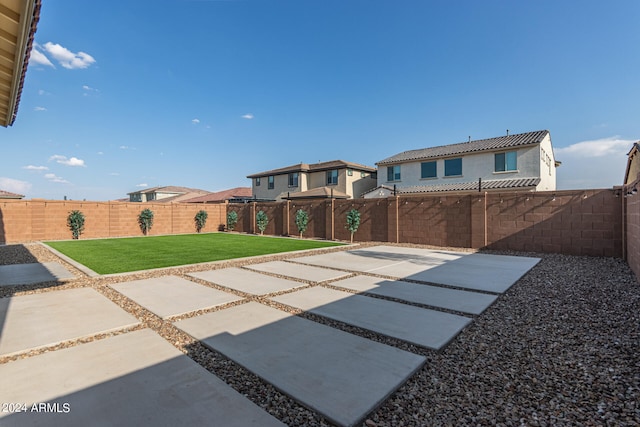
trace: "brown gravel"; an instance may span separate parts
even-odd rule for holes
[[[440,352],[425,349],[348,325],[305,313],[300,315],[315,321],[426,356],[426,365],[363,422],[363,426],[422,426],[426,425],[471,426],[497,425],[502,426],[640,426],[640,285],[625,262],[619,259],[502,252],[508,255],[540,256],[543,260]],[[176,328],[168,321],[163,320],[107,286],[112,283],[171,274],[182,276],[190,272],[292,257],[285,254],[247,261],[183,267],[119,276],[90,278],[37,244],[0,246],[0,265],[33,262],[58,261],[79,278],[63,284],[53,282],[28,286],[0,287],[0,298],[77,287],[92,287],[141,320],[142,327],[150,327],[187,355],[282,421],[293,426],[322,426],[331,424],[225,357],[206,348]],[[79,341],[64,343],[55,348],[62,348],[113,335],[120,331]],[[0,363],[35,355],[51,348],[0,359]],[[264,302],[264,297],[248,297],[252,299]],[[271,303],[280,308],[295,312],[287,307]]]

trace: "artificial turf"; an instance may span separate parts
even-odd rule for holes
[[[111,274],[215,261],[308,249],[336,246],[341,244],[334,242],[224,233],[212,233],[208,234],[199,234],[100,239],[89,240],[53,241],[44,243],[100,274]]]

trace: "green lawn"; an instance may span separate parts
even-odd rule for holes
[[[324,241],[306,240],[223,233],[213,233],[209,234],[199,234],[89,240],[53,241],[44,243],[100,274],[110,274],[222,260],[317,248],[336,246],[341,243]]]

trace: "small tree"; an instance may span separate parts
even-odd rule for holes
[[[299,209],[296,213],[295,222],[297,227],[300,234],[300,238],[302,238],[303,234],[307,229],[309,220],[309,217],[306,211]]]
[[[77,210],[72,210],[69,214],[67,218],[67,224],[69,228],[72,233],[72,239],[79,239],[80,233],[81,235],[84,230],[85,215],[82,212]]]
[[[199,234],[201,231],[205,226],[208,217],[208,213],[205,210],[201,210],[196,213],[194,220],[196,220],[195,221],[196,230]]]
[[[233,211],[230,211],[227,215],[227,228],[229,231],[233,231],[238,221],[238,216],[237,212]]]
[[[256,223],[261,235],[262,235],[267,227],[268,223],[268,217],[266,213],[264,211],[260,210],[256,215]]]
[[[345,227],[349,230],[351,238],[351,243],[353,243],[353,237],[354,233],[358,230],[360,223],[360,212],[356,209],[352,209],[347,213],[346,220],[347,222]]]
[[[138,218],[138,222],[141,229],[144,235],[147,235],[152,227],[153,223],[154,213],[149,209],[145,209],[140,212]]]

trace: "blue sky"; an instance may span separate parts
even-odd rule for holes
[[[0,189],[24,194],[27,198],[107,200],[121,198],[145,186],[178,185],[214,191],[251,184],[245,175],[292,164],[340,159],[369,165],[402,151],[503,135],[545,129],[550,130],[557,159],[564,163],[558,170],[558,189],[609,188],[622,182],[628,149],[639,139],[640,54],[640,2],[635,0],[610,2],[594,1],[269,0],[219,1],[196,0],[114,1],[45,0],[16,121],[12,127],[0,129],[3,153],[0,163]]]

